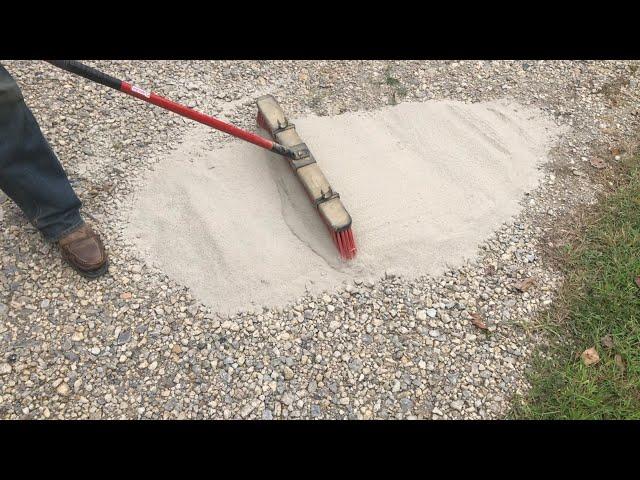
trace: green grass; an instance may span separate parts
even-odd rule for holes
[[[588,216],[591,220],[587,226],[576,227],[579,234],[562,252],[561,263],[567,278],[556,305],[542,320],[551,337],[557,335],[558,342],[554,342],[546,351],[539,351],[530,374],[532,388],[525,398],[516,399],[512,413],[514,418],[555,419],[640,419],[640,289],[634,281],[640,273],[640,158],[636,158],[622,171],[618,189],[602,201]],[[585,366],[579,355],[589,347],[596,347],[601,361],[593,366]],[[613,340],[613,348],[602,346],[601,339],[609,334]]]

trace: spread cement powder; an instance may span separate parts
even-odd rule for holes
[[[354,279],[373,280],[389,273],[413,278],[440,273],[473,257],[479,243],[520,210],[519,203],[525,192],[534,188],[542,175],[539,169],[558,130],[554,123],[537,110],[504,101],[470,104],[449,101],[406,103],[370,112],[346,113],[338,116],[291,119],[353,218],[353,230],[359,251],[355,261],[341,261],[323,224],[285,159],[238,140],[226,148],[210,149],[204,139],[211,132],[198,125],[179,149],[160,161],[134,198],[126,234],[146,257],[212,307],[226,313],[263,306],[280,306],[294,302],[307,291],[314,293],[331,290]]]

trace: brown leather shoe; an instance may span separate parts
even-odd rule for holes
[[[59,240],[58,242],[63,258],[77,271],[83,276],[87,278],[96,278],[105,273],[108,269],[108,258],[103,244],[99,236],[86,223],[79,228]]]

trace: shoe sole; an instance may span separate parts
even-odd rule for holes
[[[78,273],[85,278],[90,279],[95,279],[103,275],[108,271],[109,263],[108,258],[104,265],[97,269],[89,271],[80,269],[74,265],[69,263],[70,266]]]

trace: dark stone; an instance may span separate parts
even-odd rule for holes
[[[131,330],[129,329],[124,329],[118,336],[117,341],[117,345],[122,345],[128,342],[131,338]]]
[[[64,353],[65,358],[70,361],[73,362],[75,362],[79,360],[79,355],[72,351],[68,351]]]

